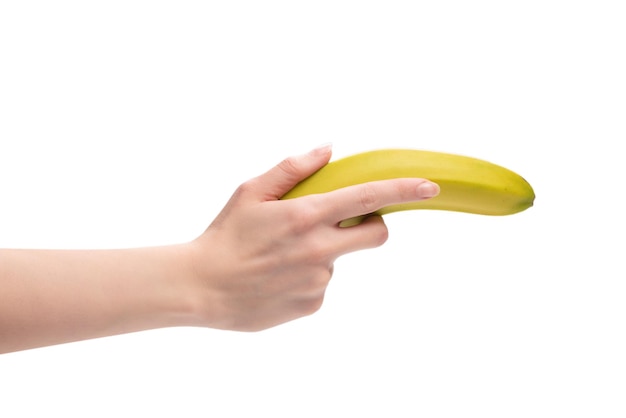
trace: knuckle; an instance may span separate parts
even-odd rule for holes
[[[385,227],[380,227],[382,228],[377,228],[373,233],[373,246],[378,247],[382,245],[387,241],[389,237],[389,233],[387,228]]]
[[[246,195],[252,193],[257,187],[255,179],[250,179],[239,185],[236,189],[233,196],[237,197],[238,196]]]
[[[305,316],[314,314],[320,310],[323,304],[324,299],[323,295],[314,298],[308,299],[305,301],[301,301],[300,306],[301,314]]]
[[[332,275],[330,269],[323,269],[320,273],[313,278],[313,282],[316,288],[321,290],[324,291],[327,287],[330,281]]]
[[[294,210],[287,212],[288,220],[291,229],[296,233],[302,233],[313,229],[320,221],[320,211],[313,205],[303,200],[294,207]]]
[[[381,198],[373,186],[368,184],[364,184],[360,191],[359,198],[359,202],[364,213],[369,213],[374,211],[380,208]]]
[[[299,166],[299,162],[297,158],[293,156],[290,156],[281,161],[277,166],[281,170],[288,176],[295,176],[300,172]]]
[[[364,243],[367,247],[372,248],[378,247],[384,244],[388,240],[389,236],[389,231],[387,227],[380,217],[376,216],[372,216],[366,218],[363,224],[365,224],[367,229],[367,237]]]
[[[399,182],[397,190],[401,200],[404,201],[408,201],[415,200],[415,187],[413,182]]]
[[[330,257],[330,252],[331,252],[329,243],[325,240],[318,238],[308,240],[307,245],[308,249],[306,253],[307,262],[314,265],[321,264],[325,263]]]

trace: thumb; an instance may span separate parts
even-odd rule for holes
[[[255,179],[255,189],[260,193],[260,197],[265,200],[278,200],[298,183],[314,173],[329,162],[332,152],[332,147],[329,143],[316,148],[302,155],[288,157],[272,168],[265,173]]]

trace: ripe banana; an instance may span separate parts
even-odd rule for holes
[[[439,152],[411,149],[381,149],[356,154],[331,162],[298,184],[281,198],[286,199],[327,192],[348,186],[373,181],[397,178],[425,178],[438,184],[440,188],[440,195],[427,200],[384,207],[376,212],[380,215],[405,210],[425,209],[454,211],[486,215],[507,215],[524,211],[533,205],[535,194],[530,184],[518,174],[504,167],[482,160],[466,156]],[[359,223],[360,218],[355,218],[351,221],[344,221],[343,226]]]

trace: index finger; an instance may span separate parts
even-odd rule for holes
[[[421,178],[398,178],[370,182],[349,186],[318,195],[319,203],[322,213],[322,217],[333,223],[338,223],[344,220],[369,214],[388,206],[419,201],[434,197],[440,192],[437,184]]]

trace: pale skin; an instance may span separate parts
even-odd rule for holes
[[[0,249],[0,353],[4,353],[89,339],[167,327],[194,326],[237,331],[260,331],[313,313],[320,309],[337,258],[348,253],[381,246],[388,239],[388,230],[381,216],[369,216],[359,225],[347,228],[338,226],[341,220],[370,213],[384,206],[426,199],[438,194],[438,186],[424,179],[408,178],[381,181],[353,186],[327,193],[286,200],[278,199],[300,181],[328,163],[331,156],[331,146],[323,146],[302,155],[287,158],[265,173],[242,184],[234,193],[218,216],[197,238],[185,243],[156,247],[101,250],[60,250]]]

